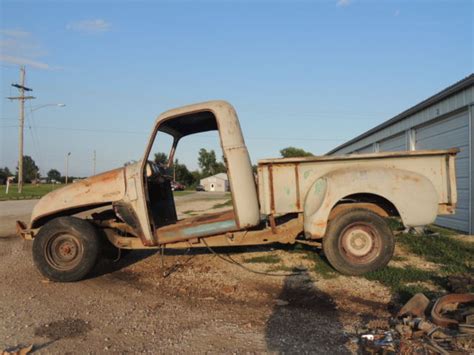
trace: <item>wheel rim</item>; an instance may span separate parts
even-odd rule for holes
[[[77,237],[70,234],[65,233],[55,235],[44,245],[44,254],[49,265],[59,270],[68,270],[73,268],[79,264],[84,253],[82,245]]]
[[[359,222],[347,226],[342,232],[339,247],[343,254],[350,262],[358,264],[365,264],[374,260],[380,254],[381,246],[381,237],[375,228],[368,224]]]

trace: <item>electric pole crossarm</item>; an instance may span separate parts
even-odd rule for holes
[[[11,84],[11,86],[12,86],[25,91],[33,91],[33,89],[25,87],[25,86],[17,84]]]
[[[36,97],[32,96],[22,96],[18,97],[7,97],[7,99],[14,100],[21,100],[36,99]]]

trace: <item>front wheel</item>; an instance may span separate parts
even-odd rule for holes
[[[358,208],[358,209],[349,210],[338,215],[334,219],[330,221],[326,235],[323,239],[323,250],[328,260],[333,267],[340,272],[347,275],[359,275],[385,267],[393,256],[395,244],[393,234],[384,219],[372,211]]]
[[[38,234],[34,239],[33,244],[33,257],[35,265],[44,276],[51,280],[61,282],[69,282],[81,280],[92,270],[97,261],[101,251],[101,246],[100,235],[97,229],[90,223],[82,219],[71,217],[59,217],[49,222],[41,228]]]

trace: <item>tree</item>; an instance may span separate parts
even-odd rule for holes
[[[59,171],[55,169],[50,169],[52,170],[48,171],[47,176],[49,181],[58,181],[58,183],[61,179],[61,175]]]
[[[25,155],[24,157],[23,155],[23,178],[25,182],[30,182],[40,177],[39,171],[39,167],[38,167],[33,159],[29,156]],[[18,166],[17,168],[16,175],[18,179]]]
[[[293,147],[290,146],[281,150],[280,149],[280,153],[283,158],[294,157],[304,157],[313,156],[313,154],[302,149]]]
[[[0,181],[1,181],[5,182],[9,176],[13,176],[12,175],[8,167],[3,167],[5,168],[0,168]]]
[[[168,158],[167,154],[162,152],[157,152],[159,153],[155,153],[154,158],[155,163],[161,165],[167,165],[168,159]]]
[[[207,151],[206,149],[202,148],[199,150],[198,163],[202,171],[203,177],[214,175],[221,172],[226,172],[226,166],[221,162],[217,162],[216,155],[214,150]]]
[[[181,183],[187,186],[191,186],[195,184],[195,180],[193,175],[188,169],[185,164],[180,164],[178,160],[179,159],[176,159],[173,166],[175,178],[176,181]]]

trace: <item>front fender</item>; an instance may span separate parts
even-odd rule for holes
[[[422,175],[408,171],[392,168],[351,168],[335,170],[317,179],[308,191],[305,197],[304,208],[304,232],[313,238],[320,238],[325,234],[330,213],[333,208],[341,199],[354,194],[373,194],[385,198],[395,206],[405,226],[415,227],[432,223],[436,219],[438,208],[438,194],[431,181]]]

